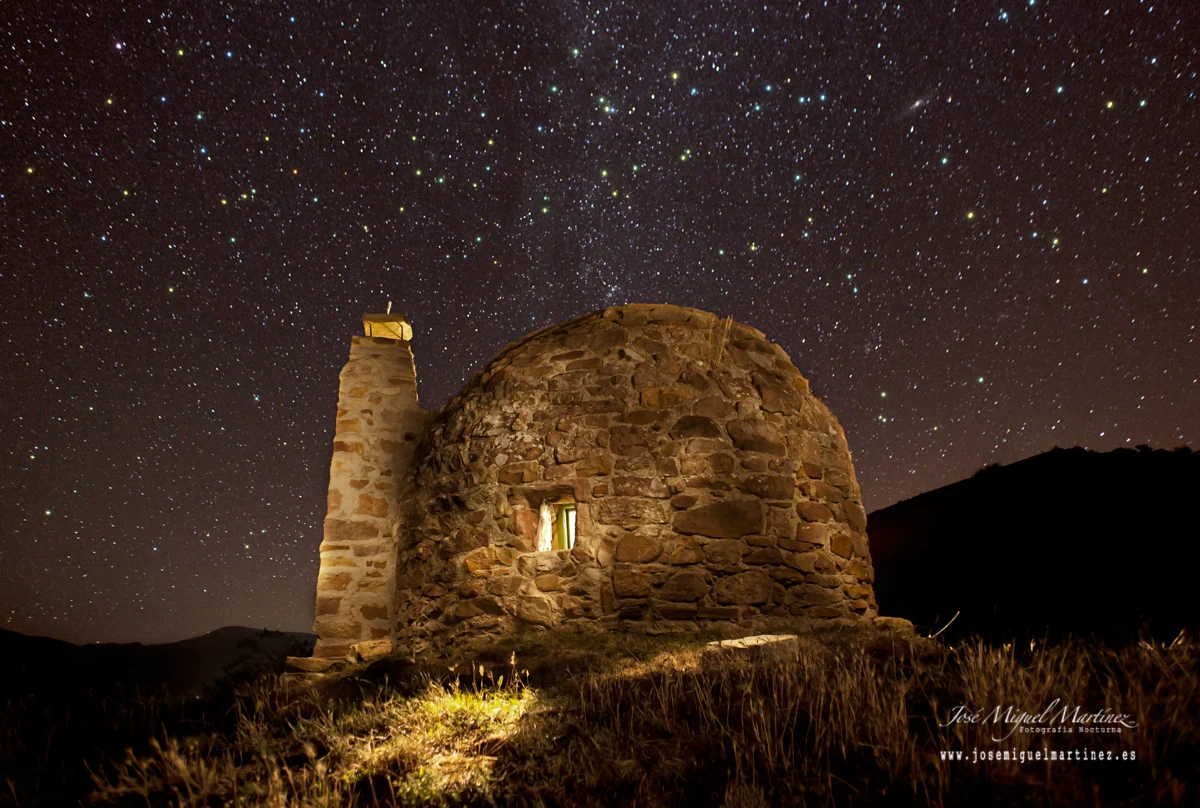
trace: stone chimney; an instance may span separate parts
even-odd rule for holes
[[[415,370],[410,344],[412,329],[406,317],[386,314],[366,314],[363,318],[365,336],[352,336],[349,359],[340,373],[339,397],[318,581],[314,630],[319,636],[313,657],[356,656],[355,644],[372,640],[375,649],[394,637],[393,609],[396,547],[402,525],[401,502],[408,486],[415,449],[430,419],[418,405]]]

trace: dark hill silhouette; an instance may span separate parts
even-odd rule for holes
[[[922,629],[937,629],[962,611],[946,634],[957,637],[976,632],[992,639],[1091,634],[1107,638],[1130,638],[1146,627],[1158,639],[1170,640],[1185,626],[1191,635],[1200,622],[1200,512],[1200,454],[1186,448],[1167,451],[1140,447],[1097,453],[1079,448],[1054,450],[1005,466],[989,466],[970,478],[876,511],[868,517],[868,531],[876,574],[875,590],[882,613],[910,618]]]
[[[199,692],[214,685],[250,679],[262,673],[283,671],[285,656],[309,656],[316,635],[232,626],[218,629],[203,635],[172,643],[145,645],[139,643],[78,645],[47,637],[29,636],[0,629],[0,657],[6,660],[0,696],[18,696],[31,692],[43,693],[68,691],[85,687],[101,689],[114,685],[155,689],[164,685],[177,692]]]

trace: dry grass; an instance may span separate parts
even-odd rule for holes
[[[357,668],[306,689],[263,683],[236,694],[226,711],[181,721],[189,705],[160,696],[109,706],[111,725],[133,750],[105,762],[95,749],[82,755],[95,770],[90,799],[104,805],[372,805],[381,804],[650,805],[1185,805],[1200,802],[1200,651],[1192,643],[1106,647],[1075,642],[1031,649],[897,641],[872,634],[845,631],[762,650],[712,653],[703,649],[704,637],[582,637],[544,634],[475,647],[417,666],[389,663]],[[1002,744],[990,740],[996,728],[963,723],[942,727],[953,705],[1006,706],[1037,712],[1053,700],[1130,714],[1138,729],[1113,735],[1014,735]],[[1060,751],[1092,748],[1136,754],[1136,761],[971,763],[942,760],[940,749],[1034,751],[1048,743]],[[42,753],[15,744],[21,705],[11,705],[4,718],[5,772]],[[30,783],[9,778],[15,796],[32,795]]]

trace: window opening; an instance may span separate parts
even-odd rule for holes
[[[576,505],[572,500],[556,503],[543,502],[539,509],[539,521],[537,537],[537,551],[571,550],[575,545],[577,520]]]

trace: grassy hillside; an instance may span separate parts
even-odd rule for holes
[[[0,732],[8,788],[25,805],[68,801],[87,796],[97,804],[128,805],[711,805],[1108,805],[1195,804],[1200,797],[1200,649],[1183,639],[1169,646],[1145,643],[1113,648],[1075,643],[1018,647],[907,639],[893,634],[843,630],[750,650],[710,649],[705,636],[585,636],[545,633],[467,648],[419,662],[393,660],[348,668],[312,685],[265,680],[221,701],[132,693],[76,708],[52,721],[37,721],[39,705],[23,699],[7,706]],[[1056,699],[1093,713],[1108,708],[1137,726],[1114,734],[1015,734],[1001,743],[991,739],[1004,726],[948,721],[955,705],[1040,712]],[[1013,753],[1098,751],[1117,760],[969,762],[972,750]],[[946,760],[942,751],[968,751],[966,762]]]

